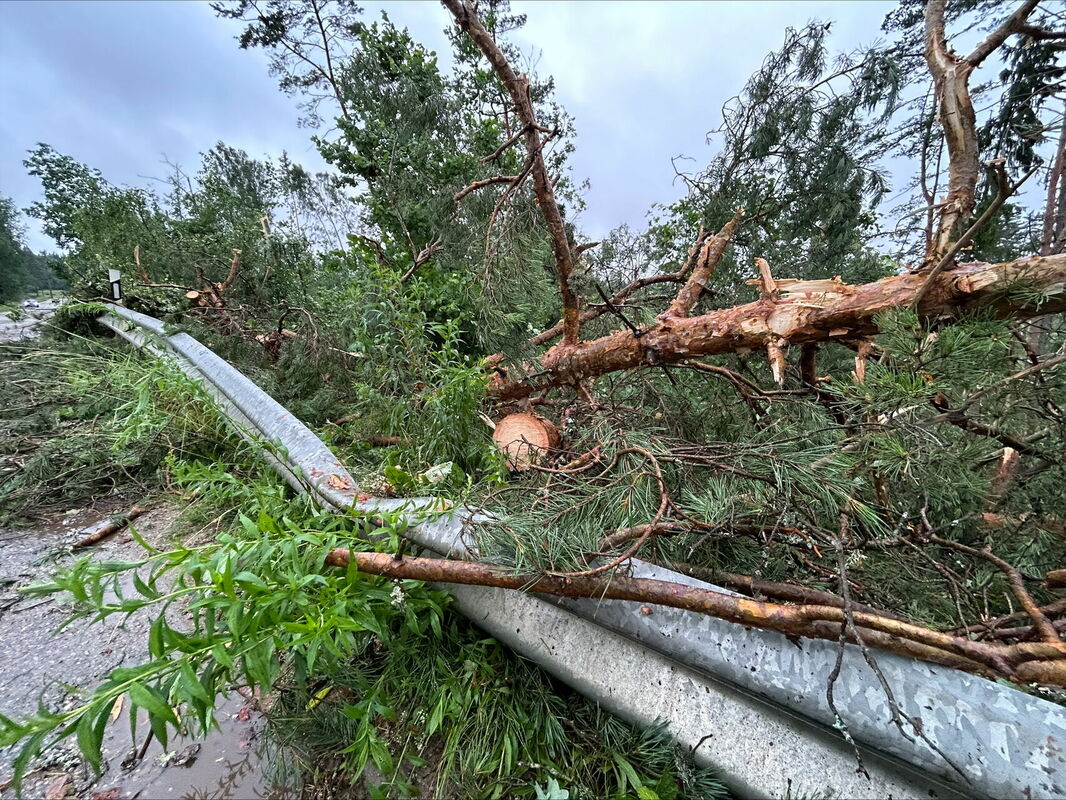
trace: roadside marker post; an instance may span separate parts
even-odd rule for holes
[[[110,269],[108,270],[111,289],[111,297],[116,303],[120,303],[122,300],[121,283],[121,271],[117,269]]]

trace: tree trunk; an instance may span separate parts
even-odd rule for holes
[[[886,311],[910,307],[929,276],[911,272],[852,287],[837,281],[777,281],[780,298],[765,297],[753,303],[687,318],[663,318],[638,336],[629,330],[620,330],[596,340],[557,345],[543,354],[540,370],[531,365],[514,377],[498,368],[488,394],[505,401],[519,400],[536,392],[621,370],[679,362],[707,355],[738,353],[831,341],[849,341],[877,334],[876,316]],[[1066,253],[996,264],[980,263],[965,264],[936,276],[916,310],[924,317],[950,317],[958,312],[979,305],[993,309],[1000,316],[1028,317],[1066,309]],[[1048,299],[1039,309],[1013,301],[1008,290],[1019,285],[1047,292]]]

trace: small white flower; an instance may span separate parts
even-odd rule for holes
[[[390,595],[391,599],[390,601],[393,606],[397,608],[402,608],[405,601],[405,594],[403,589],[398,582],[394,586]]]

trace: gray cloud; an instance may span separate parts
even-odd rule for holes
[[[277,90],[262,53],[239,51],[233,38],[239,26],[216,19],[207,3],[140,2],[2,2],[0,12],[0,190],[24,207],[39,196],[39,187],[20,165],[27,149],[41,140],[98,168],[113,182],[144,185],[147,177],[164,175],[163,157],[192,167],[201,152],[220,139],[257,155],[279,155],[284,149],[309,167],[322,168],[306,131],[297,127],[295,104]],[[703,3],[685,2],[515,2],[515,10],[529,15],[516,40],[541,74],[554,74],[559,98],[576,119],[578,134],[574,177],[592,181],[581,223],[595,237],[621,222],[639,225],[653,203],[666,203],[679,196],[669,158],[685,153],[702,165],[710,156],[705,134],[717,126],[721,104],[738,91],[766,53],[782,43],[784,29],[815,19],[835,19],[834,42],[846,49],[874,40],[889,2],[842,3],[822,2]],[[368,19],[382,10],[447,61],[446,12],[436,3],[367,3]],[[30,246],[47,248],[51,244],[31,225]]]

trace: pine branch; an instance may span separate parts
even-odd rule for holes
[[[540,134],[542,128],[538,125],[529,91],[528,79],[515,73],[502,51],[478,18],[476,8],[467,0],[441,0],[452,14],[460,28],[467,33],[487,58],[510,95],[518,116],[524,125],[523,137],[528,155],[532,163],[532,174],[539,207],[547,225],[556,267],[563,309],[564,343],[572,345],[578,343],[580,324],[577,296],[570,285],[573,261],[565,226],[543,158]]]

